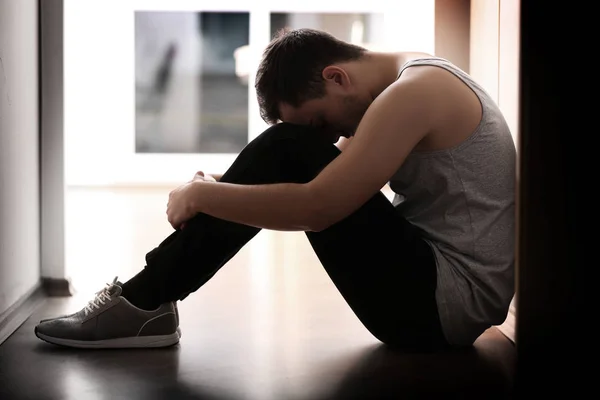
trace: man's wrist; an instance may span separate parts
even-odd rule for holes
[[[190,208],[194,213],[198,213],[202,212],[203,206],[201,200],[204,196],[201,196],[200,194],[203,188],[203,186],[208,184],[207,182],[200,180],[190,183],[190,196],[188,202]]]

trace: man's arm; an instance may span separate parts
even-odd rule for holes
[[[349,146],[314,179],[305,184],[239,185],[223,183],[198,182],[191,196],[194,210],[230,221],[272,230],[320,231],[350,215],[383,187],[416,145],[430,130],[430,124],[433,120],[430,107],[430,95],[412,80],[408,79],[395,83],[383,92],[368,109],[362,120],[352,141],[353,145]]]

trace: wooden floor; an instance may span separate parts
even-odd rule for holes
[[[40,318],[53,316],[81,308],[92,295],[116,275],[127,279],[142,267],[141,256],[169,231],[164,215],[165,198],[163,191],[130,192],[116,191],[112,193],[76,193],[70,197],[72,215],[67,215],[69,272],[78,291],[72,298],[50,298],[0,348],[0,400],[33,399],[75,399],[79,400],[112,399],[146,400],[157,399],[300,400],[443,398],[501,399],[510,398],[516,354],[513,344],[495,328],[488,330],[469,351],[432,355],[403,354],[388,350],[367,332],[347,306],[319,264],[303,234],[263,231],[203,287],[180,304],[182,337],[180,344],[171,348],[151,350],[70,350],[45,343],[34,337],[33,328]],[[76,211],[89,209],[90,201],[98,201],[98,212],[86,219]]]

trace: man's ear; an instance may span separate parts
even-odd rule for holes
[[[323,69],[322,75],[324,80],[333,84],[340,86],[348,86],[350,83],[350,79],[348,75],[345,70],[337,66],[328,66]]]

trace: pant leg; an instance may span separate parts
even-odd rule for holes
[[[382,342],[403,347],[430,348],[445,344],[435,302],[436,266],[431,249],[421,238],[417,229],[406,221],[382,193],[378,193],[354,213],[326,230],[319,232],[307,232],[307,236],[319,259],[341,294],[367,329]],[[176,231],[146,256],[146,270],[161,301],[181,300],[200,288],[250,240],[260,231],[256,228],[218,219],[205,214],[199,214],[186,224],[185,229]],[[303,183],[311,180],[341,152],[317,131],[310,128],[286,124],[279,124],[270,128],[246,146],[222,178],[222,182],[241,184],[262,184],[286,182]]]

